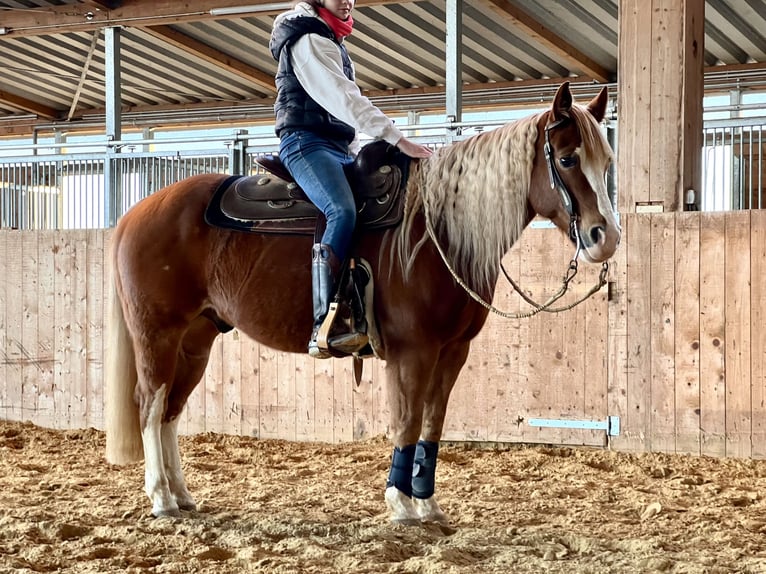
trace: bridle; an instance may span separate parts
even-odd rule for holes
[[[578,260],[582,247],[580,236],[577,224],[578,216],[575,211],[571,195],[565,183],[559,173],[554,160],[553,148],[550,142],[549,132],[563,124],[568,118],[563,118],[547,124],[544,133],[544,152],[551,188],[558,191],[563,207],[570,217],[569,230],[569,236],[576,246],[574,255],[570,261],[560,289],[544,303],[540,304],[528,297],[510,276],[501,262],[500,267],[505,277],[514,289],[527,303],[533,307],[532,311],[524,313],[511,313],[499,310],[491,304],[487,302],[467,285],[457,274],[449,263],[443,250],[436,238],[426,205],[424,209],[427,230],[443,261],[457,283],[477,302],[490,311],[502,317],[515,319],[531,317],[541,312],[556,313],[570,309],[584,301],[602,288],[607,282],[608,262],[603,262],[598,281],[584,296],[572,303],[564,306],[553,308],[552,305],[566,293],[570,283],[577,273],[578,269]]]

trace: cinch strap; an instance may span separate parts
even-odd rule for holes
[[[412,497],[412,482],[413,466],[416,450],[416,445],[409,445],[400,450],[397,446],[394,448],[389,476],[386,487],[394,486],[400,491],[408,497]]]
[[[435,442],[421,440],[417,443],[412,475],[412,494],[415,498],[422,499],[430,498],[434,494],[435,486],[435,475],[439,443]]]

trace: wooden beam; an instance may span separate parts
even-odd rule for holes
[[[620,88],[618,93],[619,125],[619,142],[618,181],[622,183],[618,196],[620,213],[628,213],[641,209],[646,205],[659,206],[665,211],[683,209],[686,190],[695,190],[698,198],[701,187],[702,105],[704,82],[703,50],[704,38],[704,0],[620,0],[620,51],[618,59]]]
[[[83,4],[88,4],[93,5],[99,8],[110,9],[114,9],[119,7],[123,4],[121,0],[84,0]]]
[[[255,83],[271,92],[276,93],[275,81],[273,75],[245,63],[207,45],[168,26],[161,25],[143,28],[146,32],[193,55],[235,74],[247,80]]]
[[[20,96],[1,90],[0,91],[0,102],[30,113],[32,113],[44,118],[51,119],[55,119],[60,113],[53,108],[44,105]]]
[[[72,32],[92,31],[108,26],[142,27],[146,26],[169,25],[185,22],[225,19],[240,19],[248,15],[274,15],[284,10],[269,8],[248,13],[212,15],[211,9],[244,6],[274,5],[273,0],[212,0],[204,3],[204,7],[187,0],[126,0],[122,2],[92,2],[85,4],[69,4],[30,9],[3,11],[0,24],[9,31],[0,38],[11,37],[48,35]],[[411,0],[360,0],[356,6],[369,6],[389,4],[400,4]],[[120,4],[110,9],[109,4]]]
[[[610,72],[522,10],[505,0],[484,0],[492,11],[514,27],[529,35],[537,41],[560,57],[569,68],[582,71],[600,82],[610,82]]]

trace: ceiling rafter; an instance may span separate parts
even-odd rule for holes
[[[146,26],[169,25],[185,22],[228,19],[239,19],[248,15],[243,13],[234,14],[212,15],[211,9],[245,6],[274,5],[272,0],[212,0],[204,3],[204,8],[195,8],[195,3],[184,0],[161,0],[150,3],[140,0],[126,0],[122,2],[110,2],[106,1],[59,5],[33,9],[11,10],[3,13],[0,23],[7,31],[0,39],[17,37],[46,35],[73,32],[92,31],[108,26],[142,27]],[[358,0],[355,6],[369,6],[405,3],[412,0]],[[270,8],[262,11],[256,10],[250,14],[277,14],[283,10]],[[114,8],[108,8],[112,4],[119,4]]]
[[[47,119],[54,119],[60,115],[58,111],[52,108],[6,91],[0,89],[0,102],[23,111],[31,113]]]
[[[143,30],[155,37],[171,44],[194,56],[195,56],[255,83],[271,92],[276,93],[275,81],[273,75],[230,56],[166,25],[144,27]]]
[[[593,60],[548,28],[536,20],[524,11],[505,0],[483,0],[491,10],[513,26],[523,31],[552,51],[558,56],[571,68],[582,71],[600,82],[609,82],[611,74],[608,70]]]

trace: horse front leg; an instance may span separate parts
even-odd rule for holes
[[[391,412],[390,417],[390,432],[394,447],[389,474],[386,486],[385,498],[393,522],[403,524],[416,524],[421,521],[413,502],[412,478],[418,439],[421,429],[425,392],[429,385],[434,369],[437,353],[422,349],[416,351],[407,351],[393,356],[389,353],[386,366],[388,399]]]
[[[442,433],[449,397],[459,374],[467,358],[470,346],[466,341],[450,345],[442,350],[425,397],[421,436],[416,446],[412,479],[412,490],[414,507],[419,519],[425,522],[435,522],[447,526],[451,521],[440,507],[435,497],[435,480],[439,443]]]

